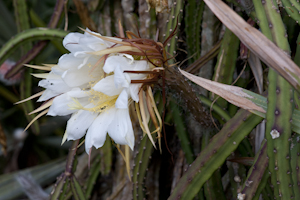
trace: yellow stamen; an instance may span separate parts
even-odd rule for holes
[[[71,110],[79,110],[83,108],[84,108],[80,103],[78,99],[76,98],[72,98],[73,102],[74,100],[73,104],[69,104],[68,106],[70,109]]]
[[[114,106],[116,101],[118,97],[118,95],[113,96],[109,96],[95,90],[91,89],[91,90],[87,92],[89,93],[91,97],[90,96],[89,102],[95,105],[95,107],[89,108],[82,106],[78,100],[79,99],[73,98],[74,103],[69,105],[70,109],[81,110],[79,109],[84,110],[92,112],[96,112],[100,113],[104,111],[106,109]]]

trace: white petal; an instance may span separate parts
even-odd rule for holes
[[[83,59],[84,58],[87,56],[91,56],[87,53],[90,51],[76,51],[78,52],[74,52],[74,55],[73,53],[74,57]]]
[[[149,65],[147,61],[143,60],[134,61],[132,62],[128,59],[124,57],[119,56],[115,56],[114,60],[118,62],[116,63],[115,61],[115,65],[120,65],[123,70],[142,71],[149,70]],[[141,75],[139,74],[129,73],[132,75]]]
[[[112,122],[109,126],[108,129],[108,133],[110,136],[116,143],[125,145],[129,145],[131,149],[133,149],[134,143],[134,138],[131,121],[130,118],[128,109],[117,109],[116,114],[113,121]]]
[[[65,54],[61,56],[59,60],[57,65],[61,68],[64,69],[68,69],[77,68],[80,63],[82,63],[82,58],[76,58],[73,53],[69,53],[71,54]]]
[[[89,128],[86,135],[85,142],[85,148],[87,153],[89,154],[91,146],[95,146],[95,148],[99,148],[102,147],[105,141],[109,124],[111,123],[114,118],[116,109],[111,109],[102,113],[97,117]]]
[[[116,66],[120,63],[116,63],[118,62],[113,59],[118,56],[111,56],[107,58],[103,67],[104,72],[108,73],[108,74],[114,71]]]
[[[40,83],[38,85],[41,87],[55,91],[57,93],[63,93],[71,90],[71,88],[61,79],[45,79],[38,82]]]
[[[127,58],[123,56],[118,55],[116,56],[111,56],[106,59],[105,63],[103,68],[106,73],[109,73],[115,71],[115,69],[118,65],[123,71],[126,70],[132,70],[134,66],[134,65],[130,64],[132,63],[132,60]]]
[[[77,111],[79,112],[74,113],[70,119],[68,121],[66,131],[68,136],[68,140],[74,140],[79,139],[85,135],[86,131],[90,126],[97,116],[99,114],[88,111],[82,110]]]
[[[49,99],[58,95],[62,93],[60,93],[49,89],[47,89],[43,92],[42,96],[36,101],[39,102],[49,100]]]
[[[141,71],[149,71],[150,69],[149,70],[149,65],[147,61],[143,61],[144,60],[140,61],[134,61],[134,62],[130,67],[130,69],[124,69],[124,70]],[[127,73],[130,77],[131,80],[135,80],[144,79],[147,77],[147,74],[137,73]]]
[[[44,79],[54,79],[58,80],[61,79],[61,76],[56,74],[52,71],[49,73],[48,72],[48,76]]]
[[[123,88],[116,88],[114,82],[114,75],[110,75],[112,76],[108,76],[103,79],[102,79],[97,83],[95,85],[93,88],[96,92],[97,91],[101,92],[109,96],[112,96],[120,94],[122,92]]]
[[[89,71],[87,67],[84,67],[80,69],[70,69],[63,74],[62,78],[65,83],[70,87],[78,87],[88,83],[91,81],[91,77],[89,75]]]
[[[149,65],[148,61],[142,60],[136,60],[138,61],[134,61],[134,63],[132,65],[133,70],[141,71],[145,70],[149,70]]]
[[[132,64],[134,61],[134,59],[132,55],[120,53],[119,56],[123,56],[129,59],[128,63],[129,61],[129,64]]]
[[[130,81],[126,80],[126,78],[130,78],[128,76],[126,77],[124,73],[123,72],[123,71],[120,66],[116,66],[114,73],[114,81],[116,88],[125,87],[129,87]]]
[[[75,112],[77,110],[71,110],[68,104],[70,104],[72,100],[68,99],[68,95],[67,94],[64,94],[60,95],[55,98],[54,99],[52,105],[51,105],[47,114],[47,115],[54,116],[61,116],[68,115]]]
[[[110,73],[110,72],[114,71],[116,88],[121,86],[124,87],[128,87],[131,82],[131,80],[135,80],[144,79],[147,77],[147,74],[137,73],[124,73],[125,70],[130,71],[145,71],[149,70],[149,65],[147,61],[132,61],[129,59],[123,56],[112,56],[108,57],[103,68],[106,73]]]
[[[131,97],[135,102],[139,102],[139,96],[138,94],[142,85],[143,84],[131,84],[129,88]]]
[[[71,52],[81,51],[82,49],[81,45],[78,44],[79,40],[83,35],[84,34],[78,33],[70,33],[64,38],[63,42],[63,46],[68,50]]]
[[[82,62],[77,68],[80,69],[85,65],[86,65],[88,61],[91,57],[92,56],[88,56],[84,57],[84,58]]]
[[[47,114],[47,115],[54,116],[61,116],[68,115],[77,111],[77,110],[71,108],[70,106],[75,103],[73,98],[75,98],[71,96],[70,97],[70,93],[74,96],[76,92],[78,96],[80,92],[76,91],[71,91],[58,96],[54,98],[53,102]],[[78,102],[83,106],[87,105],[89,102],[89,97],[85,97],[83,98],[77,98]],[[82,93],[81,96],[83,96]],[[85,96],[87,96],[86,94]]]
[[[72,90],[68,92],[68,94],[70,97],[79,98],[87,97],[89,94],[88,95],[87,91],[84,91],[79,88],[73,88]]]
[[[52,74],[56,75],[60,78],[62,77],[60,76],[64,73],[65,69],[63,69],[57,65],[53,67],[52,66],[50,74]],[[50,76],[47,78],[55,78],[51,76]]]
[[[79,40],[81,41],[79,41],[81,45],[85,46],[85,49],[88,51],[98,51],[103,50],[111,46],[107,46],[105,42],[100,38],[98,38],[89,34],[84,37]]]
[[[127,109],[128,107],[128,94],[126,90],[127,89],[123,89],[123,90],[117,99],[115,105],[116,108],[121,109]]]

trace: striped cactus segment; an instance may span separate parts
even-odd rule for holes
[[[271,175],[271,181],[274,188],[274,193],[275,197],[284,199],[293,198],[292,179],[290,173],[290,164],[289,139],[291,136],[291,125],[293,101],[291,85],[280,76],[274,70],[270,69],[268,77],[269,84],[268,87],[268,107],[266,115],[266,121],[267,119],[266,127],[267,153],[269,160],[269,168]],[[274,5],[272,0],[261,1],[265,12],[265,17],[264,21],[268,21],[268,26],[263,28],[262,27],[263,34],[269,27],[269,31],[266,31],[266,35],[280,48],[289,53],[289,47],[284,26],[277,5]],[[261,27],[265,26],[267,24],[260,24]],[[272,39],[270,36],[270,31],[271,33]],[[262,14],[258,16],[263,16]]]

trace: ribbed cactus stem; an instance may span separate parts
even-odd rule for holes
[[[226,200],[225,193],[224,195],[224,190],[222,185],[221,176],[222,178],[220,170],[218,168],[212,175],[209,180],[208,179],[204,185],[204,193],[207,200],[214,200],[216,199],[221,200]],[[209,143],[209,142],[213,135],[212,133],[207,133],[202,135],[202,150],[206,149],[205,148]]]
[[[248,176],[245,182],[244,181],[243,189],[241,193],[245,195],[245,200],[249,200],[253,199],[256,195],[256,194],[260,195],[257,192],[257,189],[261,183],[261,179],[262,180],[265,173],[267,173],[266,168],[267,170],[268,165],[267,152],[267,145],[266,141],[264,141],[261,146],[261,147],[260,151],[256,155],[254,163],[250,169],[248,173]]]
[[[197,194],[204,183],[208,180],[215,170],[217,170],[223,163],[228,156],[236,149],[239,144],[244,138],[262,119],[262,118],[255,116],[244,110],[239,110],[235,116],[229,121],[225,124],[221,131],[214,136],[204,150],[202,150],[198,157],[193,163],[188,170],[179,181],[176,186],[169,198],[170,200],[177,199],[184,199],[186,200],[191,199]]]
[[[233,80],[233,76],[235,68],[235,62],[237,58],[238,55],[239,41],[238,37],[232,33],[229,29],[226,29],[222,42],[218,57],[218,60],[214,70],[215,72],[213,77],[213,81],[217,81],[218,82],[227,84],[231,84]],[[224,109],[226,108],[228,103],[226,100],[219,98],[217,101],[218,105],[222,107]],[[213,97],[213,93],[211,96]]]
[[[149,162],[149,158],[152,152],[153,148],[152,144],[151,143],[147,137],[143,137],[140,142],[138,151],[134,158],[134,163],[132,172],[133,176],[132,178],[133,188],[133,199],[135,200],[144,199],[145,196],[143,188],[144,177],[146,176],[146,173]]]
[[[272,35],[271,31],[269,27],[269,22],[266,16],[266,13],[263,6],[262,1],[253,1],[253,2],[255,9],[257,17],[257,23],[260,27],[260,28],[263,33],[268,39],[272,40]]]
[[[201,53],[200,49],[201,45],[200,36],[201,32],[200,30],[204,8],[204,4],[205,5],[203,1],[189,0],[185,8],[185,24],[186,40],[187,44],[188,54],[189,57],[196,53],[190,60],[190,62],[194,61],[200,57],[200,53]]]
[[[300,22],[300,5],[298,0],[298,2],[295,0],[282,0],[282,3],[285,10],[288,14],[288,16],[295,20],[297,24]]]
[[[173,32],[176,27],[179,28],[181,24],[182,15],[183,9],[183,1],[181,0],[175,0],[172,5],[167,25],[166,34],[163,34],[166,36],[165,39]],[[178,34],[176,34],[167,44],[167,51],[173,56],[177,55],[176,54],[177,46]],[[171,60],[168,62],[171,63],[175,61]]]
[[[176,104],[175,105],[174,101],[170,101],[170,107],[172,111],[172,117],[175,125],[175,129],[179,139],[181,147],[185,155],[185,157],[188,163],[191,164],[194,160],[193,150],[192,150],[189,139],[189,136],[184,123],[184,118],[181,116],[180,111]]]
[[[299,135],[295,135],[292,139],[290,148],[291,154],[291,167],[292,171],[291,171],[293,182],[294,195],[295,195],[294,199],[300,199],[300,177],[299,173],[300,161],[300,137]]]
[[[274,188],[274,194],[277,199],[289,199],[294,197],[291,174],[290,164],[289,139],[291,136],[291,123],[293,102],[291,85],[280,76],[274,70],[270,69],[268,77],[268,107],[266,115],[267,122],[266,125],[267,153],[269,160],[269,169],[271,173],[271,181]],[[285,28],[280,15],[277,5],[271,0],[263,0],[261,1],[265,14],[265,18],[263,13],[258,14],[261,9],[255,10],[260,17],[259,20],[264,22],[268,21],[268,27],[266,23],[261,23],[260,25],[263,32],[270,39],[279,47],[288,53],[289,53],[289,45],[286,36]],[[254,7],[258,9],[258,6]]]

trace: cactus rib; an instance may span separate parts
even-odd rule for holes
[[[43,28],[34,28],[32,29],[26,30],[18,34],[7,42],[1,49],[0,52],[0,64],[1,64],[17,49],[22,45],[35,40],[45,40],[60,39],[64,38],[67,34],[67,32],[65,31],[55,29]]]
[[[176,107],[176,104],[172,101],[170,101],[170,106],[173,114],[172,115],[174,122],[176,131],[180,141],[180,143],[186,159],[189,164],[193,162],[194,160],[194,156],[189,140],[188,135],[185,129],[185,125],[183,121],[183,119],[180,115],[180,113],[178,107]]]
[[[238,55],[239,41],[238,37],[233,34],[229,29],[226,29],[225,32],[221,47],[219,52],[218,59],[215,69],[215,72],[213,77],[213,81],[215,81],[226,84],[231,84],[233,79],[233,76],[235,68],[235,62],[237,58]],[[217,100],[217,104],[221,106],[224,110],[226,108],[228,103],[226,100],[220,98]]]
[[[267,155],[267,145],[266,141],[263,141],[260,151],[257,154],[254,163],[250,169],[248,173],[248,176],[243,186],[242,194],[245,194],[246,198],[244,199],[249,200],[251,200],[256,195],[257,191],[257,189],[261,183],[261,181],[265,173],[268,166],[268,159],[266,159]]]
[[[271,173],[271,181],[274,188],[274,193],[276,198],[282,198],[284,199],[293,198],[292,179],[290,173],[290,164],[289,139],[291,136],[291,129],[292,109],[293,103],[291,102],[292,98],[292,89],[288,82],[278,75],[274,70],[270,69],[268,77],[269,81],[268,94],[268,107],[266,115],[266,128],[267,150],[267,154],[269,158],[269,169]],[[273,42],[280,48],[289,53],[290,49],[286,36],[285,28],[278,10],[277,5],[274,5],[274,1],[270,0],[264,0],[263,6],[269,23],[269,27],[272,35]]]
[[[145,176],[149,161],[149,158],[152,152],[153,148],[152,144],[147,137],[143,137],[141,140],[137,154],[134,159],[135,162],[133,168],[132,172],[133,176],[132,178],[133,184],[133,198],[134,200],[139,199],[144,199],[143,185],[142,184]]]
[[[211,175],[217,168],[221,166],[227,157],[236,149],[238,145],[251,130],[263,119],[251,114],[247,111],[243,110],[239,110],[235,116],[229,121],[225,124],[221,131],[214,136],[211,141],[205,149],[199,155],[188,170],[183,176],[178,183],[173,192],[169,198],[170,200],[177,199],[192,199],[197,193],[200,189],[203,184],[208,180]]]

